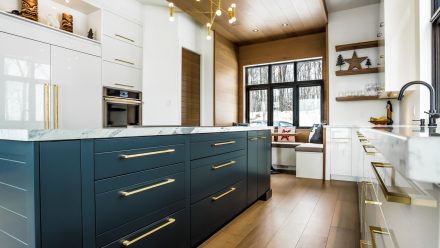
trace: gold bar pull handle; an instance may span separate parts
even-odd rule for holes
[[[114,59],[115,61],[127,64],[131,65],[135,65],[135,63],[120,59]]]
[[[155,228],[140,236],[132,240],[124,240],[122,241],[122,245],[125,247],[127,247],[141,240],[146,238],[151,235],[168,226],[176,222],[177,221],[173,218],[168,218],[166,223],[163,224]]]
[[[133,43],[136,42],[134,40],[126,37],[122,35],[116,34],[113,35],[116,37],[121,38],[125,40],[129,41]]]
[[[381,206],[382,204],[382,202],[372,200],[367,198],[366,193],[367,192],[365,189],[364,198],[364,203],[368,205],[372,205]],[[364,182],[365,188],[368,186],[372,186],[374,184],[370,182]]]
[[[237,142],[235,141],[228,141],[226,142],[217,143],[210,145],[213,147],[223,146],[226,145],[234,144]]]
[[[44,86],[44,121],[45,129],[49,129],[50,127],[50,108],[49,93],[50,89],[49,88],[49,83],[45,83]]]
[[[370,241],[364,240],[360,240],[360,248],[363,248],[368,246],[372,246]]]
[[[231,193],[235,191],[237,189],[234,187],[230,188],[227,192],[225,192],[222,194],[218,196],[217,196],[210,198],[214,201],[216,201]]]
[[[212,166],[212,170],[216,170],[226,167],[236,164],[236,161],[232,161],[234,160],[230,161],[230,162],[218,165]]]
[[[364,150],[367,155],[375,155],[376,153],[377,152],[372,152],[367,150],[368,148],[372,149],[370,148],[375,148],[374,146],[370,145],[362,145],[362,146]]]
[[[58,129],[59,127],[59,88],[58,84],[54,84],[53,87],[54,87],[54,91],[55,99],[54,103],[55,121],[55,129]]]
[[[257,141],[259,139],[256,137],[252,138],[247,139],[250,141]]]
[[[267,139],[267,137],[266,136],[262,136],[262,137],[259,138],[261,139]]]
[[[370,226],[369,228],[371,239],[372,247],[375,248],[377,247],[376,240],[374,236],[375,234],[386,235],[390,235],[390,232],[387,230],[381,227],[374,226]]]
[[[142,188],[136,190],[130,191],[121,191],[120,194],[121,196],[126,197],[133,195],[156,188],[162,186],[173,183],[177,180],[174,179],[168,179],[164,181],[159,183]]]
[[[126,84],[114,83],[114,85],[119,86],[125,87],[134,88],[134,86]]]
[[[150,152],[135,154],[128,155],[124,154],[120,155],[120,158],[123,159],[129,159],[142,157],[149,156],[164,154],[170,153],[174,153],[175,151],[175,149],[167,149],[165,150]]]

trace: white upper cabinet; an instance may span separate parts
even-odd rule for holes
[[[52,71],[52,89],[53,127],[64,129],[91,128],[102,128],[102,100],[101,71],[101,58],[58,47],[52,47],[51,53]]]
[[[140,69],[142,68],[142,49],[136,46],[128,44],[112,38],[105,36],[103,38],[103,49],[102,47],[103,55],[103,59],[106,61],[119,64],[121,65],[128,66]]]
[[[125,42],[129,44],[139,46],[137,47],[142,47],[142,26],[132,22],[124,18],[114,14],[107,11],[103,11],[103,32],[106,36]]]
[[[43,43],[0,32],[0,39],[1,43],[0,48],[0,128],[44,129],[45,127],[47,114],[48,94],[44,86],[49,87],[51,73],[50,58],[50,45]]]
[[[112,63],[103,60],[102,68],[103,72],[102,79],[103,85],[108,87],[125,89],[129,90],[142,91],[142,74],[141,70],[127,66],[122,66],[118,64]]]

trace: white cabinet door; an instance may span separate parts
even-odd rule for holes
[[[96,128],[102,128],[102,97],[101,74],[101,58],[58,47],[52,47],[51,53],[52,71],[54,121],[53,126],[63,129]],[[56,87],[58,87],[58,97],[56,93]],[[55,106],[58,98],[58,108]],[[56,116],[58,113],[58,126]]]
[[[142,48],[142,26],[134,23],[124,18],[114,14],[107,11],[103,11],[103,33],[108,36],[130,44],[135,45]]]
[[[103,39],[103,45],[102,49],[103,59],[106,61],[119,64],[121,65],[128,66],[140,69],[142,68],[142,49],[136,46],[125,43],[115,39],[104,36]]]
[[[104,86],[108,86],[109,87],[126,89],[131,90],[142,91],[142,71],[138,69],[113,63],[107,62],[108,61],[103,61],[102,69],[103,73],[102,77],[103,77],[102,81]]]
[[[51,71],[50,60],[50,45],[19,37],[0,32],[0,116],[0,128],[45,129],[45,85],[50,83],[50,75]],[[46,99],[49,98],[47,93]]]
[[[331,174],[333,175],[348,176],[352,176],[351,153],[351,139],[331,139]]]

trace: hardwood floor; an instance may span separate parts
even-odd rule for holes
[[[266,202],[258,201],[200,246],[200,248],[261,248],[265,247],[276,248],[319,248],[323,247],[334,248],[350,248],[359,247],[360,232],[357,185],[356,183],[338,181],[324,182],[320,180],[301,179],[289,174],[272,175],[273,198]]]

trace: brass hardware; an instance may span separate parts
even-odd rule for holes
[[[125,191],[121,191],[120,194],[121,196],[126,197],[143,192],[151,189],[166,185],[175,182],[175,179],[168,179],[164,181],[163,182],[152,185],[146,187],[131,191],[127,192]]]
[[[132,65],[135,65],[135,63],[123,60],[119,59],[114,59],[115,61],[124,63]]]
[[[212,166],[212,169],[215,170],[223,168],[229,166],[236,164],[236,161],[230,161],[230,162],[214,166]]]
[[[375,152],[370,152],[366,150],[369,148],[376,148],[374,146],[370,145],[362,145],[364,150],[367,155],[374,155],[377,153]]]
[[[379,185],[383,193],[386,200],[392,202],[400,203],[410,205],[411,203],[411,198],[409,195],[393,192],[389,192],[384,182],[380,176],[378,172],[377,168],[390,168],[394,169],[391,164],[379,163],[375,162],[371,162],[372,168],[373,166],[373,171],[379,183]]]
[[[114,34],[115,36],[129,41],[133,43],[135,42],[135,41],[131,39],[124,36],[118,34]]]
[[[267,137],[263,136],[261,137],[259,138],[261,139],[267,139]]]
[[[59,127],[59,88],[57,84],[54,84],[54,90],[55,100],[54,104],[55,120],[55,129],[58,129]]]
[[[234,187],[231,188],[226,192],[218,196],[217,196],[210,198],[214,201],[216,201],[231,193],[237,189]]]
[[[237,142],[235,141],[227,141],[229,142],[224,142],[212,144],[211,146],[215,147],[220,146],[229,145],[230,144],[234,144]]]
[[[374,226],[369,226],[370,234],[372,242],[372,247],[375,248],[377,247],[376,242],[374,236],[374,234],[386,235],[390,235],[390,232],[383,228]]]
[[[368,185],[372,186],[374,184],[370,182],[363,182],[363,185],[365,185],[364,193],[365,191],[364,197],[365,201],[364,199],[364,204],[371,205],[381,206],[382,204],[382,202],[371,200],[367,198],[366,193],[367,192],[366,187]]]
[[[362,248],[366,246],[371,246],[372,245],[370,241],[364,240],[360,240],[360,248]]]
[[[142,153],[129,155],[120,155],[120,158],[125,159],[137,158],[142,157],[156,155],[171,153],[174,153],[175,151],[175,149],[168,149],[166,150],[158,151]]]
[[[49,129],[50,127],[50,115],[49,94],[49,83],[45,83],[44,86],[44,105],[45,125],[45,129]]]
[[[134,86],[125,84],[115,83],[114,84],[114,85],[121,86],[125,87],[134,88]]]
[[[249,141],[257,141],[259,139],[255,137],[253,138],[249,138]]]
[[[108,103],[118,103],[134,105],[138,105],[142,104],[142,101],[138,100],[125,99],[121,98],[111,97],[104,97],[104,100]]]
[[[126,240],[122,241],[123,246],[127,247],[147,237],[164,228],[176,222],[177,221],[173,218],[169,218],[166,223],[165,223],[138,237],[132,240]]]

